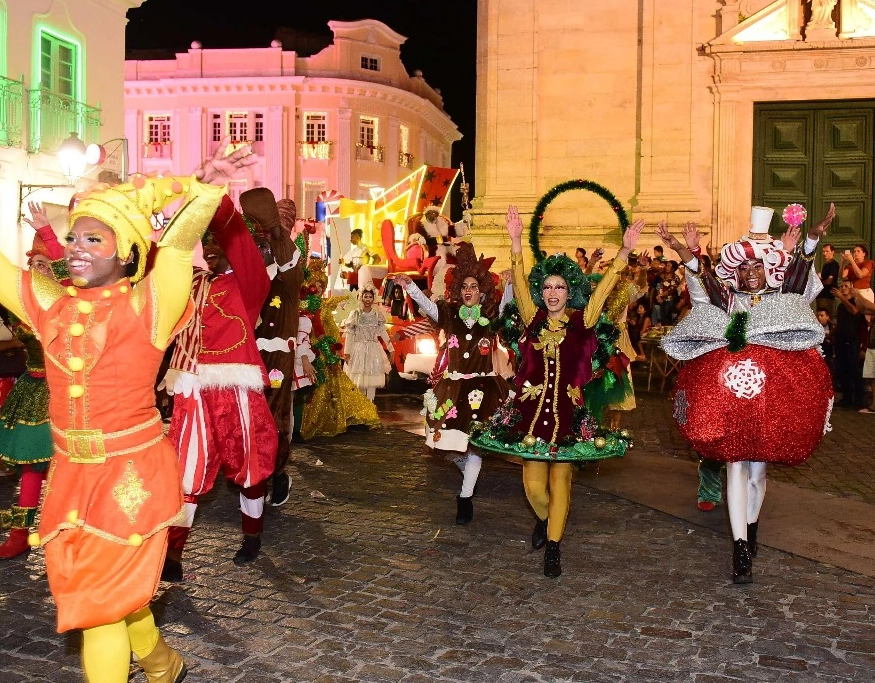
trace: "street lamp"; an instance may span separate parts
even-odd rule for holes
[[[64,177],[74,186],[86,172],[86,166],[91,165],[92,170],[104,162],[110,152],[115,155],[116,151],[120,151],[120,181],[123,182],[127,180],[128,147],[126,138],[113,138],[101,144],[85,145],[76,132],[71,132],[70,136],[62,142],[57,155]],[[120,144],[108,151],[108,145],[115,142]]]
[[[84,173],[86,164],[86,144],[81,140],[76,132],[71,132],[69,137],[62,142],[57,153],[58,160],[61,167],[61,171],[64,176],[71,185],[75,185]]]

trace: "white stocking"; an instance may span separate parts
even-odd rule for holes
[[[375,397],[375,393],[376,387],[372,386],[366,388],[365,394],[368,399],[373,402],[373,401]]]
[[[465,465],[467,457],[467,455],[461,455],[453,459],[453,463],[459,468],[460,472],[464,473],[465,469]]]
[[[749,478],[751,462],[746,461],[728,463],[726,464],[727,472],[727,504],[731,527],[734,540],[747,540],[748,508]]]
[[[482,463],[482,458],[472,453],[468,453],[465,460],[465,464],[463,472],[463,481],[461,491],[459,495],[463,498],[469,498],[473,495],[473,491],[478,478]]]
[[[767,484],[766,471],[767,463],[763,462],[750,462],[748,486],[747,519],[749,524],[758,521],[759,516],[766,492]]]

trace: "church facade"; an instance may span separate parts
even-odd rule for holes
[[[833,201],[838,215],[829,239],[840,248],[863,242],[873,250],[873,168],[875,145],[875,0],[614,0],[609,3],[571,3],[564,0],[479,0],[475,241],[481,251],[507,252],[502,218],[510,202],[529,214],[544,194],[570,178],[594,181],[614,194],[632,218],[644,218],[650,225],[666,219],[671,227],[695,220],[718,247],[747,229],[752,204],[776,207],[771,232],[782,232],[781,209],[793,201],[805,205],[811,217],[819,217]],[[542,247],[550,253],[619,243],[618,222],[610,206],[597,194],[582,191],[562,193],[549,205],[543,219]]]

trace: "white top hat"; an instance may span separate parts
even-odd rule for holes
[[[774,211],[771,207],[753,206],[751,212],[749,238],[756,240],[769,239],[768,233],[770,224]]]

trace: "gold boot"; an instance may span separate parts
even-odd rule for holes
[[[139,664],[146,674],[147,679],[149,683],[181,683],[187,674],[187,670],[180,654],[168,646],[160,635],[153,651],[147,656],[139,659]]]

